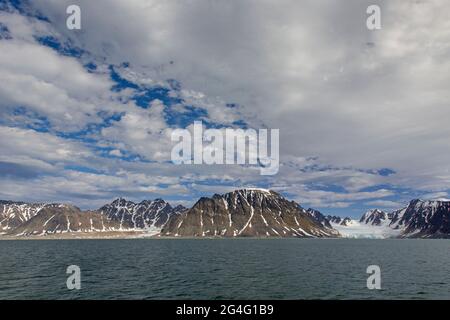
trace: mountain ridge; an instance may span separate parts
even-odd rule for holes
[[[333,229],[325,227],[298,204],[285,198],[275,191],[260,189],[240,189],[221,195],[215,194],[211,197],[202,197],[188,210],[177,216],[172,216],[168,223],[161,231],[162,236],[206,237],[211,236],[234,237],[336,237],[340,235]]]
[[[406,207],[388,213],[379,209],[372,209],[363,214],[359,221],[352,220],[352,222],[347,229],[338,227],[332,221],[332,225],[340,231],[345,236],[353,236],[358,232],[363,232],[360,235],[364,236],[364,232],[368,235],[374,234],[382,237],[408,238],[450,238],[450,201],[436,200],[428,200],[412,199]]]
[[[328,215],[326,216],[319,211],[311,208],[305,209],[299,204],[285,198],[280,194],[272,190],[252,188],[245,188],[222,194],[215,194],[210,197],[201,197],[190,209],[179,205],[174,207],[163,199],[145,200],[137,203],[121,197],[95,210],[82,210],[70,204],[52,203],[29,203],[18,201],[0,200],[0,235],[15,236],[27,236],[71,233],[136,232],[164,237],[342,237],[352,237],[357,233],[362,236],[373,233],[374,237],[417,238],[450,238],[450,201],[413,199],[406,207],[388,213],[379,209],[368,210],[359,220]]]

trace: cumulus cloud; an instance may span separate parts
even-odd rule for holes
[[[90,155],[90,151],[85,146],[78,142],[68,140],[59,138],[47,133],[39,132],[32,130],[0,126],[0,148],[2,151],[0,158],[5,161],[15,159],[30,159],[31,162],[43,161],[49,163],[56,163],[61,161],[74,162],[79,162]]]
[[[144,109],[131,105],[129,107],[120,120],[115,123],[111,126],[103,129],[101,132],[102,139],[114,146],[128,150],[136,154],[144,157],[148,160],[165,161],[169,161],[171,146],[170,139],[171,129],[167,127],[163,113],[164,107],[160,100],[153,100],[149,109]]]
[[[108,66],[127,64],[127,68],[116,68],[123,78],[143,86],[163,86],[169,89],[171,97],[184,100],[170,110],[183,114],[190,105],[203,108],[208,112],[197,117],[224,125],[231,125],[240,120],[254,127],[280,128],[281,166],[277,177],[262,177],[254,170],[237,167],[173,167],[157,164],[161,176],[180,178],[171,182],[176,187],[179,182],[190,186],[191,192],[207,191],[210,180],[220,181],[220,176],[227,177],[225,189],[234,185],[264,185],[291,194],[300,201],[323,207],[347,207],[359,202],[366,205],[395,206],[408,196],[388,187],[393,186],[411,194],[447,193],[450,180],[449,109],[450,98],[447,85],[450,81],[450,23],[446,14],[450,5],[444,0],[420,1],[378,1],[382,11],[382,30],[370,31],[366,28],[366,8],[372,1],[348,1],[344,4],[333,1],[241,1],[237,2],[120,0],[76,1],[36,0],[29,4],[49,18],[52,23],[32,21],[17,14],[1,13],[0,17],[11,31],[13,39],[0,42],[0,81],[0,111],[3,118],[24,124],[24,115],[12,115],[12,106],[23,105],[46,117],[55,128],[65,131],[78,130],[89,123],[102,122],[98,112],[119,112],[123,116],[91,136],[97,147],[106,148],[109,155],[120,159],[100,158],[90,165],[113,173],[122,169],[137,175],[148,169],[148,164],[121,162],[120,157],[127,154],[136,154],[149,161],[164,162],[169,152],[168,138],[172,128],[165,117],[168,111],[161,100],[154,100],[147,109],[139,108],[130,98],[136,93],[133,88],[111,93]],[[32,35],[49,33],[87,51],[81,59],[61,56],[48,47],[41,47]],[[74,32],[65,28],[65,7],[75,3],[82,7],[82,30]],[[95,73],[87,72],[82,63],[92,60],[99,64]],[[181,85],[175,90],[168,85],[171,78]],[[379,174],[382,168],[388,168],[391,174]]]
[[[434,168],[446,169],[449,155],[441,151],[447,144],[448,129],[444,123],[448,109],[445,83],[449,81],[448,45],[449,41],[448,22],[444,14],[448,3],[441,0],[423,2],[412,1],[400,2],[381,1],[383,20],[383,29],[373,33],[365,28],[366,10],[369,1],[350,1],[344,5],[330,1],[283,1],[277,4],[267,1],[251,1],[230,3],[201,1],[197,3],[149,1],[133,1],[126,4],[120,1],[95,2],[79,1],[85,13],[85,32],[75,34],[61,30],[68,36],[99,55],[104,55],[113,62],[130,61],[138,69],[144,70],[155,79],[176,78],[187,88],[202,92],[211,97],[219,96],[226,101],[242,103],[249,114],[257,113],[260,120],[275,128],[282,128],[282,153],[300,156],[318,156],[330,163],[367,168],[388,167],[411,176],[419,170],[425,174]],[[35,6],[50,14],[55,21],[62,21],[65,2],[40,0]],[[417,148],[426,153],[440,153],[439,157],[416,158]],[[121,27],[112,29],[111,21]]]
[[[366,201],[366,205],[371,206],[377,208],[394,209],[398,209],[406,206],[406,203],[396,202],[397,201],[383,200],[376,200],[367,202]]]
[[[114,102],[110,89],[112,82],[105,75],[89,73],[78,60],[72,57],[62,56],[50,48],[39,44],[35,38],[40,35],[41,29],[48,29],[52,27],[45,22],[37,23],[15,13],[8,13],[0,12],[0,20],[11,30],[12,38],[6,41],[0,41],[0,80],[2,84],[0,91],[0,113],[5,118],[19,106],[33,113],[33,117],[40,117],[48,119],[53,130],[62,131],[74,131],[83,129],[88,123],[98,123],[104,120],[97,114],[102,111],[111,113],[121,111],[119,104]]]

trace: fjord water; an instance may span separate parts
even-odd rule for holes
[[[56,240],[0,241],[0,299],[325,299],[450,299],[450,240],[383,240],[339,239],[333,240],[311,239],[141,239],[137,240]],[[368,290],[366,286],[366,269],[368,265],[380,265],[382,290]],[[70,265],[78,265],[81,269],[81,290],[68,290],[66,286],[66,268]]]

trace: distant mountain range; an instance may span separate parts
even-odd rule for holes
[[[163,225],[167,222],[171,215],[175,215],[187,208],[181,206],[173,207],[162,199],[157,199],[153,201],[144,201],[138,204],[120,198],[97,210],[89,211],[82,211],[75,206],[64,204],[29,204],[21,202],[0,201],[0,234],[11,236],[38,236],[72,233],[99,233],[124,231],[128,232],[139,231],[150,233],[158,233]]]
[[[73,205],[0,201],[0,234],[4,237],[47,236],[91,234],[108,236],[120,232],[138,233],[144,235],[155,235],[163,237],[300,237],[331,238],[335,237],[398,238],[450,238],[450,202],[413,200],[405,208],[388,213],[378,209],[368,211],[358,220],[333,216],[326,216],[314,209],[304,209],[297,203],[286,199],[275,191],[261,189],[243,189],[220,195],[200,198],[190,209],[180,206],[174,207],[162,199],[148,200],[136,203],[120,198],[95,210],[83,211]]]
[[[450,202],[446,201],[426,201],[415,199],[410,202],[405,208],[388,213],[378,209],[369,210],[357,221],[347,218],[348,222],[345,224],[340,223],[334,219],[330,220],[332,226],[339,231],[342,236],[347,237],[365,237],[388,238],[450,238]]]

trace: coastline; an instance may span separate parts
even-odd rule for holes
[[[143,232],[131,231],[133,232],[126,232],[102,234],[84,233],[75,233],[57,234],[42,236],[43,235],[27,236],[10,236],[0,235],[0,241],[29,240],[139,240],[143,239],[150,240],[210,240],[267,240],[290,239],[306,240],[310,239],[325,240],[401,240],[406,238],[394,237],[383,238],[371,237],[362,238],[346,237],[325,237],[321,238],[317,237],[240,237],[222,237],[216,236],[194,237],[190,236],[186,237],[178,236],[162,236],[158,234],[154,234],[150,235]],[[417,238],[420,239],[446,239],[444,238]]]

